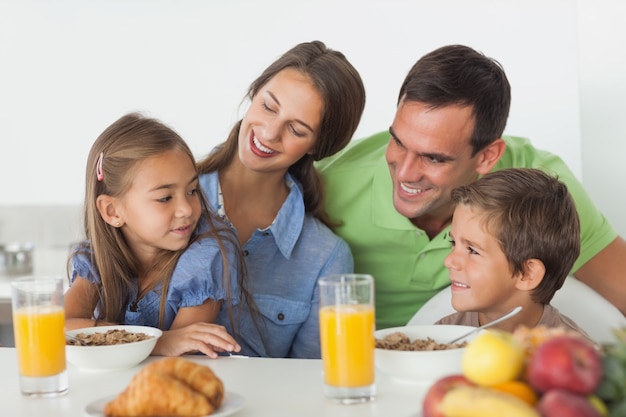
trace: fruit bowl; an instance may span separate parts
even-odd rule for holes
[[[461,416],[525,416],[529,417],[552,416],[558,417],[565,416],[592,417],[625,415],[613,401],[618,400],[624,380],[624,369],[617,363],[607,361],[593,341],[567,328],[537,326],[530,328],[520,325],[513,333],[489,329],[474,338],[464,350],[461,373],[443,377],[431,384],[424,396],[422,403],[422,417]],[[614,386],[602,375],[608,369],[615,370],[619,382]]]
[[[149,356],[157,342],[158,338],[162,335],[162,331],[157,328],[145,326],[121,325],[114,326],[101,326],[71,330],[66,332],[67,335],[75,337],[80,334],[88,335],[92,335],[96,333],[106,333],[107,331],[124,330],[129,333],[147,335],[149,338],[139,341],[115,344],[88,346],[66,344],[66,353],[67,361],[77,367],[87,369],[108,370],[128,368],[132,367],[138,364]]]
[[[378,370],[387,375],[393,379],[408,382],[430,384],[442,377],[462,373],[462,358],[465,348],[458,348],[442,350],[425,350],[417,351],[384,349],[377,347],[375,351],[375,364]],[[376,340],[383,339],[388,335],[397,332],[405,334],[411,341],[430,338],[439,343],[446,343],[476,328],[470,326],[452,325],[414,325],[382,329],[375,332]],[[464,341],[470,341],[485,330],[481,330],[467,337]]]

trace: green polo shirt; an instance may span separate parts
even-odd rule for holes
[[[317,164],[326,182],[326,208],[331,218],[343,224],[334,231],[349,243],[353,254],[356,272],[372,274],[375,278],[376,298],[376,325],[378,329],[405,325],[423,304],[449,283],[448,271],[442,262],[451,249],[448,237],[449,227],[430,240],[424,231],[414,226],[408,219],[397,212],[393,205],[391,176],[385,159],[385,150],[390,137],[386,131],[352,143],[344,151]],[[576,203],[581,223],[581,253],[573,268],[573,272],[614,240],[617,234],[605,218],[594,205],[580,183],[561,159],[550,153],[535,149],[526,138],[504,137],[507,144],[506,151],[493,170],[514,167],[538,168],[556,175],[566,184]]]

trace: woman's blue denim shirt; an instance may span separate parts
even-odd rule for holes
[[[227,309],[223,306],[217,320],[236,336],[242,348],[242,354],[251,356],[272,357],[320,358],[319,322],[318,318],[319,300],[317,281],[319,277],[334,273],[348,273],[353,271],[353,259],[347,243],[340,238],[313,216],[305,213],[303,197],[300,187],[288,173],[284,179],[290,188],[289,195],[271,225],[263,230],[257,229],[243,246],[249,277],[250,291],[262,316],[258,327],[254,323],[246,306],[240,305],[235,307],[234,333]],[[219,211],[220,194],[219,181],[217,172],[200,175],[200,184],[210,203]]]

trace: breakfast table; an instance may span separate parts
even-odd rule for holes
[[[230,415],[237,417],[279,417],[283,416],[348,417],[420,417],[421,401],[429,385],[393,380],[383,373],[376,371],[377,399],[367,404],[343,405],[332,402],[324,397],[322,383],[322,360],[225,357],[212,359],[199,355],[186,355],[188,359],[209,366],[224,383],[226,394],[233,393],[245,403],[236,409],[228,407]],[[145,365],[159,357],[150,357],[133,368],[110,371],[81,369],[68,362],[69,392],[58,398],[30,398],[20,394],[16,350],[7,342],[4,347],[0,347],[0,416],[19,417],[23,416],[34,417],[93,417],[93,405],[118,394],[128,385],[132,377]],[[34,275],[64,275],[67,248],[44,248],[35,251]],[[11,292],[10,283],[14,277],[0,275],[0,333],[7,339],[12,339],[11,314]],[[225,414],[218,410],[213,416],[221,417]]]
[[[349,405],[336,404],[325,398],[322,391],[322,360],[304,359],[286,359],[231,357],[212,359],[199,355],[187,355],[186,358],[210,367],[223,380],[227,399],[230,393],[235,394],[244,405],[231,410],[233,417],[248,417],[312,416],[319,417],[419,417],[423,397],[429,385],[425,384],[396,381],[381,372],[376,373],[377,397],[373,402]],[[92,414],[93,405],[108,397],[114,397],[126,387],[134,375],[144,366],[159,357],[150,357],[135,367],[121,370],[90,370],[78,368],[68,362],[70,391],[63,396],[52,398],[30,398],[20,394],[15,347],[0,348],[0,416],[90,417],[99,414]],[[226,415],[218,409],[214,416]]]

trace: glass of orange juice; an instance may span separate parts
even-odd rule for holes
[[[66,369],[65,346],[65,317],[63,299],[63,280],[59,277],[44,277],[28,276],[12,280],[12,309],[15,345],[17,353],[21,392],[25,395],[39,397],[52,397],[64,394],[68,391],[68,378]]]
[[[375,333],[374,282],[372,276],[364,274],[336,274],[319,278],[320,304],[319,315],[321,351],[323,364],[324,392],[328,398],[344,404],[360,403],[375,399],[376,393],[374,362]]]

